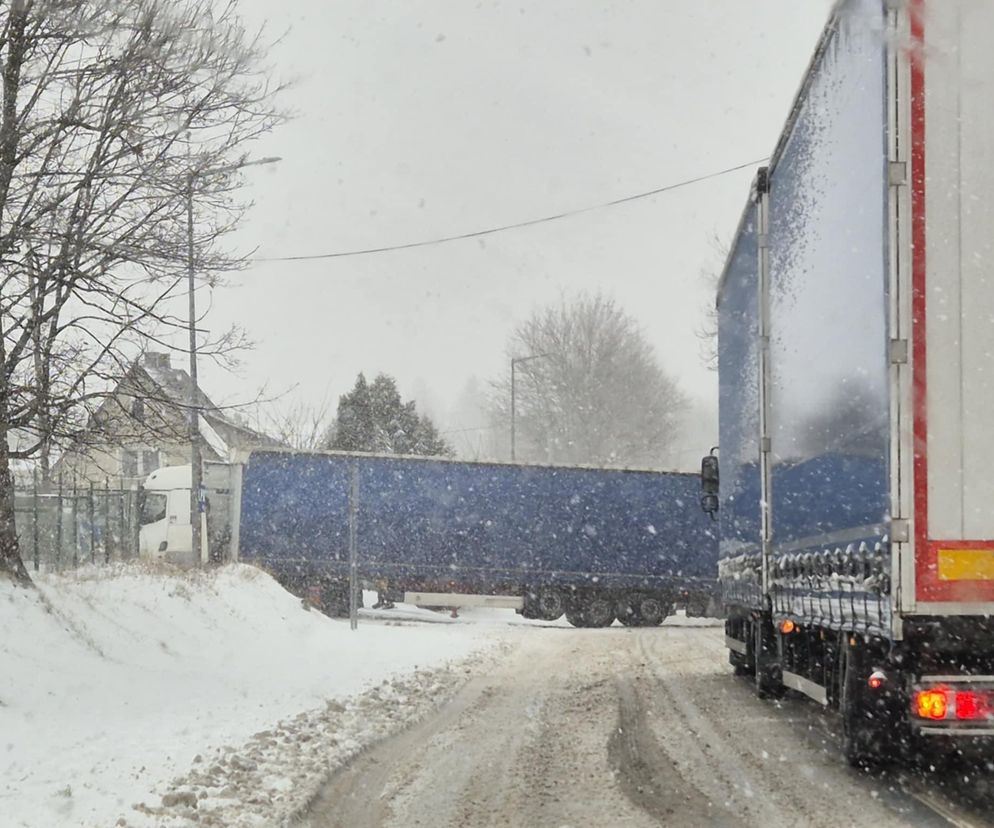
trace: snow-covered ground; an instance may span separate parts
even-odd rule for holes
[[[502,640],[508,615],[482,617],[473,624],[414,609],[369,614],[357,630],[305,607],[264,573],[240,564],[209,573],[171,574],[130,567],[91,569],[41,579],[37,593],[0,584],[0,825],[27,826],[258,825],[276,824],[302,805],[330,769],[369,742],[421,716],[458,687],[466,670],[460,659],[481,659]]]

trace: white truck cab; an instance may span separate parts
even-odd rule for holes
[[[150,474],[145,480],[140,495],[139,528],[139,555],[142,560],[160,561],[183,567],[193,566],[199,561],[206,564],[209,560],[222,561],[231,557],[231,496],[232,476],[238,473],[238,465],[218,462],[207,462],[204,466],[204,484],[205,510],[201,516],[204,548],[196,555],[192,548],[191,505],[192,474],[190,465],[163,467]]]
[[[139,555],[142,560],[162,561],[185,567],[192,566],[195,562],[192,546],[190,495],[192,480],[191,465],[161,468],[151,473],[144,482],[140,497],[139,524]]]

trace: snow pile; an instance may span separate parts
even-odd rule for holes
[[[198,810],[198,824],[244,824],[269,824],[276,814],[292,810],[329,765],[345,758],[367,741],[425,711],[458,682],[461,670],[424,671],[478,651],[499,639],[493,628],[458,624],[391,626],[365,621],[355,633],[344,623],[308,610],[264,573],[241,564],[210,573],[166,574],[128,567],[93,569],[41,579],[38,594],[0,584],[0,821],[10,826],[184,824],[173,819]]]
[[[216,749],[208,756],[195,756],[193,770],[164,787],[158,805],[138,804],[135,809],[144,819],[136,814],[117,824],[131,826],[169,826],[176,828],[211,826],[222,828],[296,824],[296,818],[302,816],[333,768],[343,764],[366,746],[424,717],[461,687],[469,670],[448,667],[433,671],[421,671],[411,678],[397,678],[345,702],[330,701],[321,709],[306,712],[257,733],[242,746]]]

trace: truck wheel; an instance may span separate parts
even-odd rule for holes
[[[638,627],[643,626],[640,618],[628,607],[624,613],[619,610],[617,613],[617,619],[623,626],[630,627]]]
[[[583,610],[582,614],[586,622],[585,626],[598,628],[610,626],[615,619],[615,603],[605,596],[594,595],[583,600]]]
[[[546,621],[554,621],[559,619],[563,615],[566,610],[567,602],[566,596],[560,590],[552,588],[546,588],[539,591],[536,606],[538,613],[538,617]]]
[[[574,607],[566,610],[565,612],[565,616],[569,624],[577,628],[588,627],[584,614],[579,608]]]
[[[752,675],[752,671],[749,666],[745,656],[730,650],[728,656],[729,663],[733,668],[733,674],[736,676],[743,676]]]
[[[349,617],[349,594],[347,586],[343,587],[336,585],[330,585],[321,590],[321,603],[322,611],[330,617]]]
[[[638,614],[642,626],[659,626],[671,612],[671,606],[658,597],[650,595],[642,596],[637,606]]]
[[[538,592],[530,589],[525,592],[523,599],[523,604],[522,608],[515,611],[527,619],[536,620],[541,618],[538,602]]]
[[[639,612],[639,607],[642,596],[636,593],[627,593],[617,602],[616,615],[619,622],[625,626],[632,627],[643,626],[642,618]]]

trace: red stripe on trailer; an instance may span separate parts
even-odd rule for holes
[[[911,43],[909,56],[911,92],[911,151],[912,329],[914,440],[915,581],[916,600],[921,603],[938,602],[981,603],[994,601],[994,581],[964,580],[943,580],[938,576],[939,549],[994,549],[994,541],[944,541],[930,538],[928,524],[928,475],[927,338],[926,321],[927,297],[926,144],[925,0],[909,0]]]
[[[914,437],[914,496],[915,510],[916,596],[918,600],[928,600],[923,590],[928,579],[928,563],[926,554],[928,533],[927,522],[928,493],[927,482],[927,386],[926,363],[926,274],[925,151],[924,0],[912,0],[910,7],[912,44],[909,57],[911,79],[911,179],[912,269],[912,334]]]

